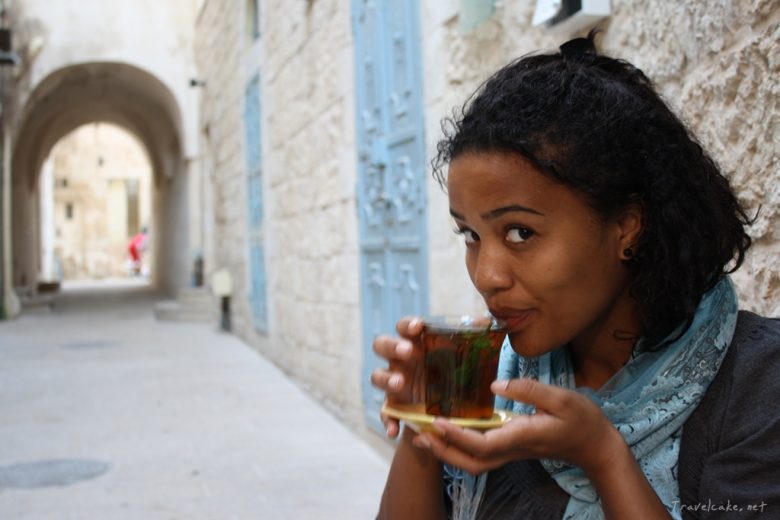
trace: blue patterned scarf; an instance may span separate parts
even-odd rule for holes
[[[567,347],[533,358],[523,358],[515,353],[508,341],[502,347],[498,379],[530,377],[544,383],[574,390],[589,396],[601,409],[623,436],[651,485],[674,519],[681,517],[677,479],[677,466],[682,426],[697,406],[718,371],[734,333],[738,310],[736,293],[728,277],[724,277],[714,288],[704,295],[690,326],[684,334],[668,346],[658,351],[643,350],[641,340],[636,350],[637,354],[598,391],[576,387],[573,369]],[[597,520],[605,518],[594,487],[581,469],[560,461],[542,460],[543,466],[570,497],[563,520]],[[445,473],[453,503],[453,520],[468,520],[474,518],[484,493],[486,473],[475,478],[455,468],[445,466]],[[497,397],[496,407],[519,413],[533,413],[533,406]],[[678,329],[670,337],[680,334]]]

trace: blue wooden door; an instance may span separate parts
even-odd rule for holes
[[[362,321],[364,353],[362,373],[364,408],[368,424],[380,430],[379,409],[385,396],[370,385],[369,376],[376,367],[387,364],[373,353],[371,347],[373,338],[379,334],[395,334],[395,322],[404,315],[418,315],[427,312],[427,284],[425,162],[418,16],[419,4],[418,0],[353,0],[353,30],[355,35],[358,169],[358,205],[360,230]]]
[[[248,211],[247,227],[250,285],[250,300],[253,324],[258,330],[267,331],[266,279],[264,257],[262,168],[261,139],[260,85],[259,76],[255,75],[246,85],[244,100],[244,121],[247,179]]]

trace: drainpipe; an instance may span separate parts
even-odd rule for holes
[[[5,179],[6,174],[5,167],[5,127],[2,116],[2,100],[0,100],[0,320],[4,320],[8,318],[6,310],[6,293],[5,288],[6,284],[5,253],[5,230],[6,226],[5,213],[5,190],[6,192]],[[1,82],[5,78],[0,78]]]

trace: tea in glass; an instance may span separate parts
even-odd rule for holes
[[[507,332],[493,320],[486,318],[450,317],[437,317],[424,320],[422,339],[425,356],[425,412],[430,415],[476,419],[491,419],[494,412],[494,395],[490,390],[490,385],[496,378],[500,351]]]

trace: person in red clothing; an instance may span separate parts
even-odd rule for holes
[[[131,259],[133,275],[141,275],[141,254],[146,248],[148,230],[145,225],[141,230],[141,231],[131,238],[128,247],[128,251]]]

